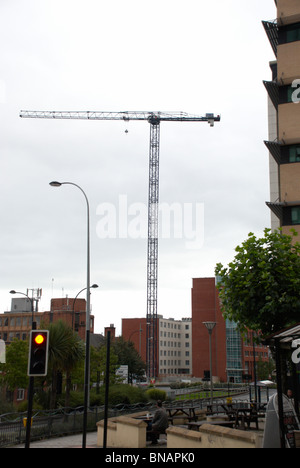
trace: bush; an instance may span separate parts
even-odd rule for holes
[[[146,391],[146,394],[149,400],[158,400],[165,401],[166,399],[166,392],[162,390],[154,388],[151,388]]]
[[[119,384],[115,385],[111,385],[109,388],[109,392],[108,399],[109,405],[125,404],[146,403],[148,400],[143,389],[129,385],[125,384]],[[101,386],[98,395],[93,388],[90,393],[90,406],[100,406],[104,405],[105,401],[105,386]],[[83,406],[84,402],[84,396],[83,392],[71,392],[70,397],[70,406],[73,408]],[[65,395],[61,394],[57,400],[58,406],[63,407],[65,400]]]
[[[147,398],[143,389],[125,384],[120,384],[118,385],[114,385],[109,388],[109,404],[115,405],[118,404],[133,404],[138,403],[147,402]],[[101,391],[104,397],[105,393],[105,390],[102,386]]]

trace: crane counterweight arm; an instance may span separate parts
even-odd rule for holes
[[[216,121],[220,121],[220,116],[209,113],[204,116],[200,116],[189,114],[182,112],[136,112],[132,111],[124,112],[112,112],[90,111],[34,111],[22,110],[19,117],[26,118],[62,119],[95,120],[122,120],[126,121],[133,120],[145,120],[151,123],[155,124],[155,122],[159,123],[161,121],[180,121],[195,122],[206,121],[212,125]]]

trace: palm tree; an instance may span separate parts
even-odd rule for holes
[[[69,400],[71,384],[70,376],[71,372],[78,363],[84,356],[84,344],[73,330],[63,321],[59,320],[59,321],[52,323],[48,326],[49,332],[49,367],[52,371],[52,381],[50,401],[50,407],[51,409],[55,408],[56,403],[57,381],[57,377],[58,371],[62,373],[66,372],[67,376],[67,383],[66,406],[69,406]]]

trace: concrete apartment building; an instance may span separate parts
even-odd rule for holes
[[[265,143],[270,153],[270,200],[267,204],[271,210],[271,221],[272,229],[282,227],[283,233],[289,234],[291,227],[300,232],[300,102],[300,60],[300,0],[275,0],[277,11],[277,19],[273,21],[262,21],[270,42],[275,58],[270,64],[272,80],[263,82],[268,92],[269,138]]]
[[[173,379],[176,377],[183,377],[192,374],[192,329],[191,318],[185,318],[178,320],[171,318],[166,319],[162,315],[158,315],[157,320],[157,351],[156,374],[159,379],[165,379],[163,378]],[[139,352],[143,360],[146,361],[146,318],[124,318],[122,321],[122,335],[125,340],[129,340],[133,342],[137,351]]]

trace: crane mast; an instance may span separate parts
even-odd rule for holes
[[[147,309],[146,320],[147,324],[146,343],[146,355],[147,375],[149,379],[155,379],[158,374],[157,364],[158,362],[157,353],[158,345],[157,302],[158,270],[158,217],[159,195],[159,160],[160,138],[160,121],[166,121],[189,122],[208,122],[212,128],[215,122],[220,121],[220,116],[214,116],[214,114],[207,114],[204,116],[193,115],[181,112],[136,112],[132,111],[122,112],[74,111],[21,111],[19,116],[23,118],[97,120],[146,120],[150,125],[149,171],[148,202],[148,238],[147,261]]]

